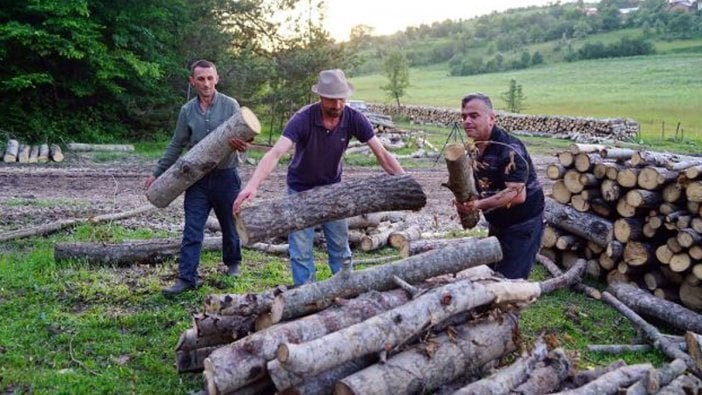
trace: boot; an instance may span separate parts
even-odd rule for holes
[[[235,278],[240,276],[240,263],[237,263],[233,265],[227,267],[227,275],[231,277],[235,277]]]
[[[196,288],[196,286],[185,281],[181,279],[177,279],[174,285],[168,288],[164,288],[162,291],[165,296],[174,296],[182,293]]]

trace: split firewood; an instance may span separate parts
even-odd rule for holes
[[[238,138],[244,141],[250,141],[260,133],[260,124],[254,113],[246,107],[242,107],[240,111],[235,114],[209,134],[185,154],[178,159],[174,164],[152,183],[146,193],[147,199],[157,207],[163,208],[167,206],[184,191],[217,166],[219,162],[232,152],[226,142],[232,138]]]
[[[286,235],[293,231],[302,229],[331,220],[351,217],[359,214],[390,210],[418,210],[426,204],[426,197],[420,185],[409,175],[392,176],[386,175],[378,175],[359,180],[345,181],[266,201],[253,206],[244,207],[236,216],[237,231],[243,244],[250,244],[270,238]]]
[[[472,383],[454,392],[453,395],[460,395],[497,394],[504,395],[509,394],[511,390],[523,383],[531,374],[535,368],[537,363],[543,360],[546,356],[548,352],[546,345],[542,339],[536,343],[534,348],[530,354],[519,359],[509,366],[501,369],[492,375]]]
[[[14,139],[9,139],[6,145],[5,152],[3,156],[3,161],[6,163],[13,163],[17,161],[18,152],[19,150],[19,142]]]
[[[287,378],[295,378],[302,374],[309,375],[321,372],[346,361],[355,359],[362,355],[391,349],[402,343],[407,339],[417,335],[433,324],[439,323],[452,316],[479,306],[495,303],[530,303],[541,295],[566,286],[578,281],[584,269],[584,260],[582,264],[560,277],[538,283],[522,281],[504,281],[482,284],[467,280],[461,280],[431,290],[401,306],[360,323],[309,342],[301,344],[282,344],[277,351],[277,359],[288,373]],[[273,380],[278,388],[285,388],[295,383],[280,383],[275,376]],[[332,354],[327,351],[330,347],[335,350]]]
[[[396,394],[430,392],[444,384],[460,377],[468,371],[473,371],[492,361],[517,349],[512,335],[518,331],[518,321],[515,316],[508,313],[498,319],[492,318],[470,321],[452,328],[435,336],[429,337],[409,349],[392,356],[384,364],[375,364],[341,380],[336,385],[335,394]]]
[[[474,161],[471,155],[467,153],[465,146],[461,143],[455,143],[446,145],[444,154],[449,176],[448,182],[441,184],[454,194],[457,203],[463,203],[478,199],[479,195],[475,183],[473,172],[473,165]],[[463,229],[471,229],[476,226],[480,218],[480,213],[476,211],[469,214],[459,214]]]
[[[44,225],[4,233],[0,235],[0,241],[4,241],[26,237],[44,235],[81,223],[97,223],[118,220],[134,216],[151,210],[154,208],[147,205],[138,208],[117,213],[99,215],[86,218],[81,218],[60,220]]]
[[[95,144],[73,143],[67,143],[67,149],[71,151],[80,152],[100,151],[111,152],[132,152],[135,150],[133,145],[129,144]]]
[[[266,362],[274,358],[278,346],[283,343],[303,342],[312,340],[362,321],[380,313],[404,304],[409,300],[409,296],[401,289],[384,292],[372,291],[350,300],[341,302],[338,306],[328,308],[318,313],[296,320],[282,323],[266,330],[254,333],[236,342],[221,348],[211,354],[205,363],[205,382],[210,394],[228,393],[263,377],[266,372]]]
[[[397,262],[348,273],[340,272],[328,280],[304,285],[286,292],[277,297],[272,307],[272,317],[274,323],[310,313],[323,308],[335,297],[351,297],[370,290],[386,290],[394,288],[393,276],[396,275],[413,284],[438,275],[457,272],[467,268],[496,262],[503,258],[498,240],[492,237],[481,239],[476,239],[444,248],[409,257]]]
[[[547,198],[545,206],[544,216],[547,222],[570,233],[581,237],[587,240],[592,241],[601,246],[606,247],[613,237],[613,223],[600,217],[589,213],[581,213],[571,207],[558,203],[552,199]]]
[[[598,378],[578,388],[557,393],[559,394],[566,395],[615,394],[620,388],[629,386],[640,380],[650,370],[654,367],[649,363],[644,364],[630,365],[621,367],[604,374]]]
[[[55,162],[61,162],[64,160],[64,156],[60,147],[58,144],[51,144],[49,148],[49,155],[51,159]]]

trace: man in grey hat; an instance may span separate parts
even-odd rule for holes
[[[260,185],[276,166],[281,157],[295,145],[295,154],[288,168],[287,177],[288,194],[293,194],[314,188],[339,182],[342,174],[341,158],[352,137],[368,145],[382,167],[388,174],[395,175],[405,173],[400,164],[383,146],[374,134],[371,124],[364,115],[344,103],[353,92],[353,86],[347,81],[342,69],[320,71],[317,83],[310,89],[321,98],[318,102],[305,106],[290,118],[284,129],[283,134],[261,160],[247,184],[238,195],[233,205],[233,211],[237,213],[244,202],[254,199]],[[314,229],[310,227],[290,234],[288,238],[290,251],[290,261],[294,284],[298,285],[316,280],[313,252]],[[332,273],[339,271],[344,260],[352,258],[348,242],[348,229],[346,219],[327,222],[322,225],[328,249],[329,263]]]

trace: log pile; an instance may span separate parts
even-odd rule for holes
[[[561,138],[567,138],[579,142],[598,142],[604,140],[628,140],[639,132],[639,126],[637,122],[629,119],[614,118],[610,119],[601,119],[577,117],[537,115],[526,115],[497,112],[497,124],[510,132],[524,131],[532,133],[539,133]],[[456,122],[460,122],[460,111],[456,109],[449,109],[423,106],[405,105],[398,107],[394,105],[370,104],[371,110],[409,118],[414,124],[429,124],[450,127]]]
[[[567,268],[579,256],[588,260],[588,273],[609,283],[622,282],[638,285],[649,294],[668,301],[681,304],[695,311],[702,311],[702,196],[702,158],[591,145],[574,144],[571,149],[557,154],[557,161],[548,167],[547,176],[554,181],[551,197],[547,203],[546,218],[548,223],[543,240],[543,254],[553,258]]]
[[[438,150],[427,139],[426,132],[419,130],[415,131],[411,131],[399,129],[394,129],[391,131],[386,131],[381,134],[376,129],[376,135],[385,148],[389,151],[398,159],[438,158],[439,154]],[[369,156],[373,154],[370,149],[366,144],[355,141],[350,143],[345,152],[345,155],[358,154],[367,155]],[[398,154],[393,152],[406,148],[415,148],[413,152],[405,154]]]
[[[195,314],[193,327],[182,334],[176,350],[178,371],[204,371],[205,390],[210,394],[271,392],[292,393],[378,393],[397,394],[433,391],[456,382],[455,388],[483,379],[485,365],[497,361],[520,347],[518,332],[518,312],[541,295],[577,282],[585,264],[583,260],[565,275],[542,282],[510,281],[500,277],[483,265],[501,260],[501,252],[496,239],[490,237],[423,253],[400,261],[359,271],[343,271],[328,280],[291,289],[278,288],[251,295],[210,295],[205,302],[205,312]],[[562,352],[548,353],[543,343],[533,361],[522,363],[545,375],[556,372],[558,384],[563,382],[568,371]]]
[[[50,160],[54,162],[62,162],[64,158],[61,147],[57,144],[27,144],[21,143],[17,140],[13,139],[9,139],[6,144],[4,153],[1,160],[6,163],[45,163]]]

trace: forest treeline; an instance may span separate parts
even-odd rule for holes
[[[605,0],[595,5],[579,2],[527,8],[462,20],[451,20],[413,27],[392,35],[376,37],[368,26],[355,26],[348,42],[336,43],[322,27],[322,20],[311,20],[304,7],[320,7],[324,0],[203,0],[195,2],[184,0],[61,0],[4,0],[0,13],[0,141],[12,137],[33,143],[62,140],[108,142],[161,138],[172,129],[177,110],[189,97],[187,81],[189,63],[204,57],[216,63],[221,77],[220,90],[237,98],[242,105],[252,107],[263,121],[280,125],[292,111],[311,100],[309,88],[322,68],[340,67],[353,74],[381,71],[384,56],[400,48],[412,67],[447,61],[449,74],[462,75],[529,67],[543,62],[650,53],[649,37],[689,38],[702,36],[702,18],[699,12],[668,12],[666,0]],[[591,43],[575,47],[572,42],[594,34],[638,26],[643,36],[622,39],[617,43]],[[301,17],[288,21],[285,37],[272,15],[287,10]],[[553,43],[548,53],[523,49],[530,44]],[[639,9],[624,15],[620,9],[633,7]]]

